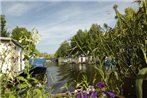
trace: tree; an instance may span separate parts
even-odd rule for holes
[[[119,59],[122,64],[119,65],[125,66],[124,65],[128,67],[128,66],[133,65],[134,73],[137,74],[138,70],[139,69],[146,66],[143,54],[141,48],[142,45],[145,46],[145,41],[147,37],[146,26],[147,28],[146,21],[147,23],[147,18],[146,9],[147,9],[145,5],[142,5],[142,7],[140,7],[138,11],[134,11],[132,8],[128,8],[124,11],[126,12],[124,15],[120,13],[119,12],[116,7],[115,10],[117,17],[118,17],[116,26],[115,31],[117,35],[120,35],[113,41],[119,42],[121,43],[118,50],[119,54],[121,57]],[[116,52],[115,54],[117,54]]]
[[[56,52],[55,55],[55,57],[64,57],[68,56],[68,55],[70,51],[70,46],[69,42],[65,41],[64,41],[60,46]]]
[[[22,27],[18,27],[14,28],[12,32],[12,36],[11,37],[16,40],[20,42],[22,45],[24,49],[26,55],[28,55],[28,56],[33,54],[36,50],[36,45],[39,39],[39,35],[37,29],[35,32],[34,28],[32,31],[28,31],[26,28]]]
[[[92,26],[91,26],[89,31],[88,32],[87,41],[88,39],[88,47],[90,52],[92,53],[93,51],[97,46],[100,41],[99,40],[101,33],[100,35],[101,31],[101,27],[100,26],[96,24],[92,24]]]
[[[71,49],[72,53],[71,54],[75,55],[79,55],[84,54],[82,55],[87,55],[87,50],[88,52],[87,45],[87,40],[86,42],[87,38],[87,32],[85,31],[84,33],[82,30],[78,30],[76,35],[72,37],[71,42]]]
[[[5,16],[4,15],[0,15],[0,26],[1,24],[0,32],[0,36],[5,37],[9,36],[9,34],[6,29],[6,23]]]
[[[51,58],[50,54],[49,54],[46,52],[42,53],[38,53],[40,54],[37,56],[41,57],[45,57],[43,58],[47,59]]]

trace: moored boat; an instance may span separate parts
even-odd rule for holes
[[[46,72],[47,68],[46,67],[46,62],[45,58],[36,58],[34,59],[30,59],[29,62],[32,66],[31,70],[29,72],[30,75],[35,78],[42,81],[44,79]],[[23,76],[25,79],[27,76],[27,74],[23,72],[24,73],[19,74],[19,76]]]

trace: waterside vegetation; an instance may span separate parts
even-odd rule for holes
[[[135,9],[129,8],[125,9],[125,14],[121,14],[117,9],[118,5],[114,5],[114,9],[116,14],[116,18],[117,22],[114,28],[109,27],[107,24],[104,24],[104,28],[94,23],[89,30],[78,30],[77,34],[72,37],[70,41],[64,41],[61,45],[54,56],[58,57],[69,57],[73,58],[81,55],[88,56],[86,57],[92,56],[92,62],[99,62],[95,64],[95,68],[99,77],[99,82],[101,81],[107,85],[107,89],[114,92],[118,94],[123,94],[123,86],[124,82],[123,80],[127,77],[136,79],[136,92],[138,98],[143,98],[142,87],[142,81],[146,78],[147,70],[147,2],[144,0],[138,2],[139,7],[138,10],[133,10]],[[49,93],[45,91],[46,78],[44,81],[40,81],[32,77],[28,73],[30,69],[30,65],[26,63],[26,68],[24,71],[29,75],[25,78],[20,76],[16,77],[10,77],[9,72],[6,74],[0,72],[1,83],[0,96],[3,98],[44,98],[51,97]],[[33,29],[31,32],[23,28],[16,27],[12,32],[11,37],[17,40],[23,45],[25,53],[25,58],[27,59],[36,51],[36,45],[39,39],[38,31]],[[107,72],[103,67],[106,56],[112,59],[115,59],[117,63],[116,65],[116,69],[109,72]],[[88,82],[86,76],[83,76],[80,83],[75,81],[76,85],[75,88],[81,87],[84,90],[86,90],[90,84]],[[4,36],[8,36],[7,35],[6,29],[2,29],[5,31],[2,31]],[[98,82],[93,79],[93,86]],[[68,98],[71,98],[72,95],[69,94]],[[103,93],[100,91],[96,91],[100,94]],[[19,36],[17,32],[21,32]],[[68,89],[68,85],[64,85],[67,87]],[[5,20],[3,26],[5,25]],[[0,18],[3,19],[5,18]]]
[[[142,0],[138,2],[139,7],[136,11],[132,8],[126,8],[125,10],[125,14],[121,14],[117,9],[118,5],[114,5],[114,9],[116,14],[115,19],[116,17],[116,24],[114,28],[110,27],[106,24],[104,24],[104,28],[97,24],[93,24],[89,30],[78,30],[76,34],[68,41],[64,41],[59,48],[56,53],[56,57],[70,58],[74,58],[77,57],[82,54],[86,57],[91,56],[92,56],[93,60],[93,62],[98,62],[98,66],[96,66],[96,68],[101,77],[101,81],[104,81],[108,86],[109,84],[109,89],[112,90],[116,91],[117,93],[121,93],[123,89],[124,79],[127,78],[137,79],[136,84],[136,89],[141,89],[136,92],[138,96],[138,98],[142,98],[142,80],[145,79],[146,70],[147,64],[147,2]],[[116,66],[116,70],[109,73],[106,73],[104,69],[103,70],[103,66],[105,59],[105,57],[108,57],[112,59],[115,59],[117,63]],[[141,73],[145,73],[140,77],[139,77]],[[135,88],[135,84],[133,84],[134,86]]]

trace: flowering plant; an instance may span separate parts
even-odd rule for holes
[[[100,94],[98,96],[98,93],[97,89],[99,89],[100,92],[98,92],[103,94],[101,95],[104,96],[108,98],[115,98],[117,96],[116,93],[112,92],[113,91],[108,91],[107,89],[107,85],[102,82],[98,82],[96,85],[96,89],[93,85],[89,85],[87,89],[88,90],[83,90],[82,87],[78,87],[75,91],[76,95],[76,98],[96,98],[100,97]]]

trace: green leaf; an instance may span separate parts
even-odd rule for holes
[[[30,85],[27,80],[28,79],[26,79],[23,77],[20,76],[16,78],[20,81],[24,81],[29,87]]]
[[[34,89],[34,91],[38,94],[36,95],[42,96],[43,94],[43,92],[39,89]]]
[[[136,80],[136,86],[137,98],[142,98],[143,94],[142,96],[142,86],[143,80],[145,76],[147,73],[147,68],[144,68],[140,70],[138,74],[138,76]]]
[[[10,95],[9,98],[17,98],[13,95]]]
[[[25,88],[29,85],[25,84],[18,84],[18,87],[21,89]]]
[[[114,73],[114,74],[117,80],[119,79],[118,74],[115,70]]]
[[[95,67],[99,72],[102,78],[104,79],[104,74],[103,70],[97,67]]]
[[[28,81],[23,77],[19,76],[18,78],[17,76],[17,79],[25,82],[26,81]]]

